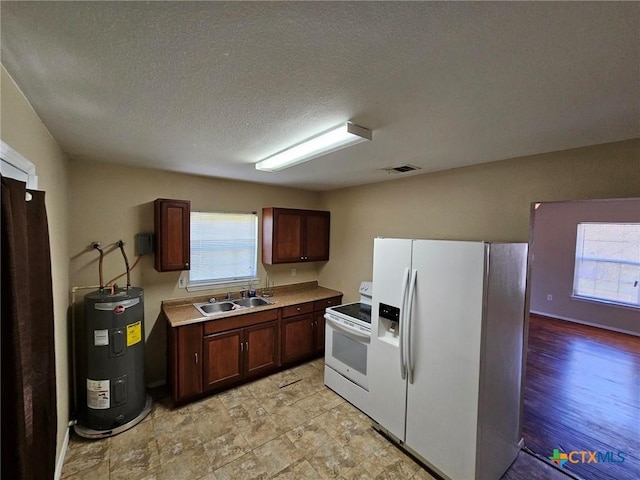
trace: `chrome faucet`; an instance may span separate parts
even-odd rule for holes
[[[208,301],[210,303],[215,303],[216,301],[215,297],[211,297]]]
[[[241,296],[242,298],[246,298],[247,294],[247,290],[246,289],[242,289],[244,290],[241,290]]]
[[[227,300],[231,300],[232,296],[231,292],[228,292],[225,297]]]

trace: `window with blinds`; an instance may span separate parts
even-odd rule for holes
[[[577,229],[576,254],[573,293],[575,297],[633,306],[640,306],[640,224],[602,223],[579,223]]]
[[[189,286],[237,283],[248,282],[255,279],[257,271],[257,240],[258,218],[256,213],[192,212],[190,225],[191,245],[190,244],[191,264],[189,272]]]

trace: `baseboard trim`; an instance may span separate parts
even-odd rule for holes
[[[62,472],[63,466],[67,451],[68,447],[70,434],[69,433],[70,429],[67,427],[60,454],[56,462],[56,467],[54,477],[55,480],[60,480]]]
[[[635,332],[627,330],[591,322],[588,322],[572,318],[553,314],[553,315],[545,312],[535,311],[531,310],[530,313],[533,314],[549,318],[567,321],[583,325],[602,329],[630,335],[640,337],[640,332]]]

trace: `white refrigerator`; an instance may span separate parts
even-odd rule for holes
[[[520,404],[525,306],[527,244],[376,238],[374,244],[372,315],[372,335],[368,360],[370,415],[378,428],[444,478],[455,480],[498,480],[516,458],[520,439]]]

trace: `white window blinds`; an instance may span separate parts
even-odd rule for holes
[[[640,305],[640,224],[598,223],[579,223],[577,230],[577,236],[574,281],[574,296],[609,302],[636,306]]]
[[[257,267],[257,228],[258,218],[256,213],[235,213],[191,212],[191,267],[189,273],[189,283],[197,285],[228,283],[236,281],[248,281],[255,278]]]

